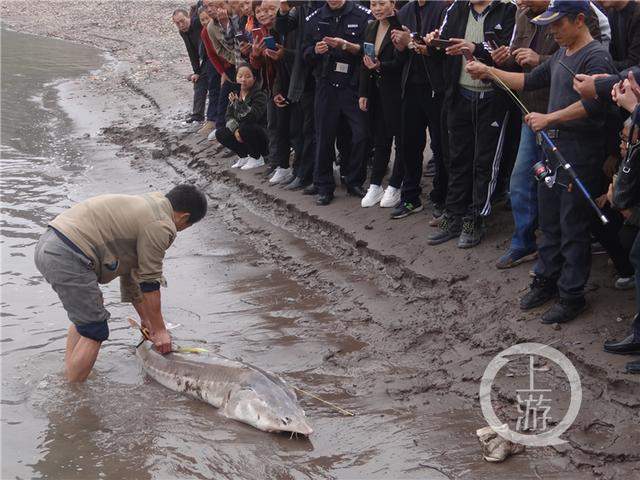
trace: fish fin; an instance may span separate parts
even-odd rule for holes
[[[173,352],[179,353],[192,354],[196,354],[207,353],[210,351],[208,350],[203,348],[195,347],[179,347],[175,349],[174,348]]]

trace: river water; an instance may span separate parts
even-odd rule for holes
[[[2,30],[2,232],[2,312],[0,336],[2,378],[1,445],[2,478],[94,479],[99,478],[390,478],[425,478],[411,470],[420,462],[410,432],[413,416],[389,415],[383,405],[369,406],[368,413],[346,422],[327,407],[303,401],[316,433],[311,440],[291,440],[285,436],[267,434],[218,416],[214,408],[165,389],[146,377],[134,357],[135,334],[127,327],[126,317],[135,314],[131,306],[121,304],[116,286],[104,287],[105,302],[112,314],[110,340],[104,344],[93,373],[85,385],[69,386],[61,375],[68,320],[54,292],[44,283],[32,262],[33,248],[49,220],[76,201],[105,192],[135,193],[151,190],[165,190],[180,180],[165,166],[133,167],[128,159],[117,158],[114,149],[81,137],[59,103],[63,79],[76,78],[98,67],[106,60],[98,50],[75,44]],[[210,217],[178,237],[165,262],[169,286],[163,293],[164,314],[169,321],[183,325],[173,333],[179,341],[189,341],[279,373],[307,389],[327,392],[346,409],[364,407],[344,392],[349,380],[317,372],[328,349],[348,351],[362,347],[354,340],[317,327],[331,321],[325,298],[306,290],[273,268],[265,265],[253,249]]]

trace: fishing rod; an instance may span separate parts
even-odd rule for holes
[[[547,145],[549,149],[549,153],[554,159],[567,173],[586,199],[604,226],[610,222],[595,202],[569,162],[568,163],[544,129],[537,132]],[[543,160],[534,165],[534,175],[539,181],[543,181],[547,187],[552,188],[555,183],[556,174],[550,175],[550,169]],[[493,78],[509,95],[515,102],[524,116],[531,113],[513,91],[489,68],[488,71]]]

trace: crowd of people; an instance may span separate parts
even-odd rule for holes
[[[596,245],[609,255],[617,272],[615,289],[636,289],[637,309],[640,313],[640,181],[637,176],[640,75],[640,3],[634,0],[587,1],[539,0],[403,1],[385,0],[357,1],[201,0],[196,5],[173,11],[172,18],[185,43],[193,69],[188,79],[194,83],[193,112],[186,121],[203,123],[198,132],[238,155],[231,168],[258,169],[275,186],[313,196],[319,206],[333,202],[337,177],[349,195],[361,198],[362,208],[388,207],[392,218],[401,219],[422,211],[426,202],[432,208],[430,246],[457,239],[458,248],[474,248],[485,236],[485,221],[496,202],[507,201],[513,213],[514,229],[510,245],[495,265],[502,270],[536,258],[532,284],[519,303],[524,311],[555,302],[540,318],[544,324],[572,321],[586,309],[585,288],[590,272],[592,249]],[[605,342],[604,349],[611,353],[640,354],[640,320],[635,316],[631,333],[625,340]],[[640,373],[640,361],[627,363],[628,372]],[[423,196],[424,177],[433,179]],[[427,139],[431,155],[425,166]]]

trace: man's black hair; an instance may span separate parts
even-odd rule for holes
[[[166,195],[171,204],[174,211],[181,212],[186,212],[190,214],[189,223],[194,224],[199,221],[205,216],[207,209],[207,200],[205,195],[193,185],[189,184],[181,184],[170,190]]]
[[[186,9],[182,8],[178,8],[173,11],[172,18],[174,18],[178,13],[182,13],[185,17],[189,18],[189,13]]]

